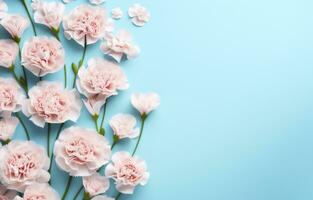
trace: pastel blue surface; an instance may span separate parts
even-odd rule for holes
[[[155,91],[160,94],[162,102],[160,108],[149,117],[139,149],[137,154],[147,160],[151,178],[147,186],[137,188],[133,196],[122,196],[122,199],[150,200],[171,199],[187,200],[191,199],[234,200],[311,200],[313,196],[313,58],[313,29],[312,0],[203,0],[187,1],[109,0],[103,6],[110,10],[119,5],[125,13],[124,19],[115,22],[117,28],[127,28],[133,33],[135,42],[143,49],[140,57],[122,64],[131,85],[130,89],[109,100],[106,121],[113,115],[120,112],[135,113],[129,102],[130,93],[138,91]],[[148,8],[152,14],[151,22],[142,28],[134,27],[126,15],[127,8],[137,1]],[[62,37],[67,55],[67,64],[78,61],[83,49],[71,41],[67,41]],[[52,184],[62,194],[67,176],[54,167],[53,180]],[[31,138],[45,146],[46,131],[38,128],[32,128]],[[7,0],[10,12],[18,12],[26,16],[19,0]],[[80,126],[94,128],[85,110],[78,122]],[[88,48],[87,59],[96,56],[102,56],[98,49],[99,43]],[[125,142],[116,149],[132,150],[135,142]],[[50,75],[44,79],[62,80],[62,71],[55,75]],[[84,1],[78,0],[66,6],[67,12]],[[71,196],[81,183],[78,177],[71,190]],[[23,39],[31,38],[33,32],[29,28]],[[20,126],[16,137],[24,137]],[[48,34],[42,26],[37,26],[41,33]],[[105,125],[110,139],[111,133],[109,127]],[[2,30],[1,38],[9,37]],[[113,190],[109,193],[114,196]]]

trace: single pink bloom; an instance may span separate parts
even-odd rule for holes
[[[19,122],[18,118],[11,116],[11,113],[9,112],[4,112],[0,113],[0,140],[2,141],[6,141],[12,138],[13,135]]]
[[[1,39],[0,42],[0,66],[7,68],[11,67],[14,63],[17,57],[19,50],[19,48],[15,41],[8,39]]]
[[[128,138],[135,138],[139,136],[139,128],[136,128],[136,119],[133,115],[127,114],[117,114],[110,119],[109,123],[112,129],[113,129],[114,135],[116,135],[119,139]]]
[[[25,30],[29,25],[29,23],[27,19],[20,15],[16,14],[8,14],[4,16],[0,23],[12,37],[13,38],[21,38],[22,35]]]
[[[95,173],[90,176],[83,177],[83,185],[85,190],[90,196],[91,197],[104,193],[109,189],[110,184],[109,179],[103,176],[102,177],[99,173]]]
[[[132,19],[132,23],[137,26],[144,26],[150,19],[150,13],[146,8],[139,4],[134,4],[134,5],[130,7],[128,11],[129,17],[133,18]]]
[[[160,104],[160,98],[158,94],[152,92],[150,93],[138,93],[132,94],[131,98],[131,102],[134,108],[138,110],[138,113],[139,111],[141,115],[147,115],[152,111],[156,109]]]
[[[22,105],[25,99],[25,97],[24,93],[22,89],[16,81],[12,78],[4,78],[0,77],[0,112],[5,111],[13,112],[17,112],[21,110],[22,109]]]

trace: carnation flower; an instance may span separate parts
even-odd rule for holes
[[[123,17],[123,13],[120,7],[117,7],[111,10],[111,14],[112,18],[117,20],[122,18]]]
[[[50,29],[56,31],[60,30],[59,29],[60,23],[62,22],[64,10],[64,6],[62,3],[56,2],[45,2],[41,0],[33,0],[32,7],[34,11],[34,21],[37,23],[42,24],[46,26]]]
[[[112,21],[107,17],[106,12],[103,8],[94,6],[86,5],[81,5],[76,8],[68,15],[64,17],[63,24],[65,37],[69,39],[74,39],[78,43],[84,47],[85,39],[86,37],[86,44],[92,44],[96,42],[101,38],[103,38],[106,32],[113,30]]]
[[[8,190],[4,185],[0,184],[0,200],[13,200],[14,198],[17,194],[17,192],[12,190]]]
[[[160,98],[158,94],[154,93],[150,92],[152,93],[138,93],[132,94],[131,98],[131,102],[133,106],[134,107],[139,111],[142,116],[146,116],[147,115],[152,111],[156,109],[160,104]]]
[[[132,19],[132,23],[137,26],[144,26],[146,22],[148,22],[150,18],[150,13],[146,8],[139,4],[134,4],[134,5],[130,7],[128,11],[129,17],[133,18]]]
[[[58,166],[63,170],[67,172],[72,176],[89,176],[96,172],[100,167],[104,165],[108,162],[110,158],[111,150],[105,137],[99,135],[96,131],[78,127],[71,127],[62,131],[59,137],[55,143],[54,149],[55,159]]]
[[[27,19],[17,14],[8,14],[4,16],[0,23],[12,37],[14,40],[19,41],[22,35],[25,30],[29,25],[29,23]]]
[[[97,196],[91,199],[92,200],[114,200],[114,198],[109,197],[105,195],[100,195],[102,196]]]
[[[22,89],[14,79],[10,78],[4,78],[0,77],[0,112],[5,111],[13,112],[17,112],[21,110],[23,102],[25,98],[25,96]]]
[[[48,170],[50,161],[48,157],[44,148],[30,141],[15,141],[15,140],[4,146],[0,150],[0,179],[3,184],[9,189],[18,190],[16,191],[23,192],[26,187],[35,183],[38,182],[44,183],[49,181],[50,177],[49,173],[46,171]]]
[[[127,114],[118,114],[114,116],[113,116],[109,123],[114,133],[118,138],[118,139],[129,138],[134,138],[139,136],[139,128],[136,128],[136,119],[133,115]]]
[[[0,66],[7,68],[10,68],[14,63],[18,54],[19,50],[19,48],[15,41],[8,39],[1,39],[0,42]]]
[[[104,193],[109,189],[110,184],[109,179],[103,176],[102,177],[99,173],[95,173],[90,176],[83,177],[83,183],[85,191],[86,192],[87,192],[90,197],[96,196],[96,195]]]
[[[34,183],[26,188],[24,193],[23,198],[14,199],[17,200],[60,200],[59,194],[49,185],[46,183]]]
[[[66,121],[70,120],[75,122],[79,117],[82,104],[80,100],[79,94],[74,90],[65,90],[61,83],[52,82],[44,81],[40,81],[36,86],[32,87],[29,91],[29,99],[25,100],[23,107],[23,113],[30,118],[33,123],[40,127],[44,127],[45,123],[62,123]]]
[[[133,157],[127,152],[122,151],[115,153],[112,157],[112,163],[111,163],[106,167],[105,171],[105,175],[110,178],[114,179],[116,184],[116,189],[120,192],[126,194],[132,194],[135,188],[138,184],[145,185],[147,182],[149,178],[149,174],[147,171],[147,167],[145,161],[137,157]]]
[[[105,0],[90,0],[88,1],[92,4],[99,5],[105,2]]]
[[[11,116],[10,112],[2,112],[4,113],[0,113],[0,140],[3,141],[7,141],[12,138],[12,137],[19,122],[18,118],[14,117]]]
[[[49,73],[53,73],[58,71],[63,68],[65,60],[65,53],[63,48],[61,44],[58,40],[53,37],[49,38],[45,36],[41,37],[35,37],[25,42],[23,47],[22,54],[22,65],[32,72],[34,75],[42,77]]]
[[[126,76],[120,67],[116,64],[105,60],[100,58],[95,58],[90,60],[89,60],[87,69],[81,67],[78,73],[77,86],[80,93],[84,95],[88,100],[83,100],[89,112],[93,114],[98,114],[102,105],[104,104],[107,98],[113,95],[117,95],[119,90],[123,90],[128,88],[128,84]]]
[[[115,36],[109,33],[106,34],[104,38],[104,42],[102,43],[100,47],[102,51],[106,54],[107,54],[113,58],[118,62],[120,62],[123,56],[126,55],[128,59],[134,58],[138,56],[140,52],[140,51],[139,47],[133,44],[131,35],[128,31],[124,30],[120,30]]]

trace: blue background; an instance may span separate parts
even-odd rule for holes
[[[122,20],[116,21],[116,27],[129,29],[133,33],[135,42],[141,47],[142,53],[137,59],[125,62],[122,66],[127,74],[131,87],[110,100],[107,111],[106,122],[113,115],[119,112],[135,113],[129,102],[130,93],[140,91],[156,91],[161,95],[161,107],[149,117],[138,152],[148,163],[151,179],[146,187],[138,187],[133,196],[122,196],[121,199],[154,200],[166,199],[259,200],[311,200],[313,196],[313,73],[312,39],[313,29],[312,0],[201,0],[187,1],[109,0],[103,6],[110,10],[117,6],[122,7],[125,15]],[[152,13],[151,21],[143,28],[134,27],[126,15],[127,8],[137,1],[147,7]],[[67,64],[80,59],[82,48],[76,44],[61,37],[67,53]],[[54,169],[52,185],[63,193],[66,174]],[[31,138],[45,146],[46,130],[32,128]],[[19,0],[8,0],[9,12],[19,12],[26,16]],[[92,122],[85,110],[78,122],[80,126],[93,128]],[[87,59],[96,56],[102,56],[98,49],[99,43],[88,48]],[[117,149],[131,150],[134,145],[134,141],[121,143]],[[54,75],[49,75],[45,79],[62,80],[62,71]],[[84,1],[78,0],[65,6],[68,11]],[[71,194],[77,189],[81,181],[77,178],[72,188]],[[22,39],[27,39],[33,35],[30,27]],[[20,138],[25,137],[20,126],[16,135]],[[37,26],[40,32],[48,34],[42,26]],[[3,30],[0,38],[9,37]],[[111,140],[111,131],[107,135]],[[106,130],[110,130],[106,123]],[[113,189],[110,194],[115,195]]]

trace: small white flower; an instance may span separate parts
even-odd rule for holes
[[[117,7],[111,10],[111,14],[112,18],[117,20],[122,18],[123,16],[123,12],[120,7]]]
[[[140,93],[132,94],[131,98],[131,102],[134,108],[135,108],[140,112],[141,116],[143,116],[147,115],[152,111],[156,109],[160,104],[160,98],[158,94],[152,92],[150,93]]]
[[[109,188],[110,184],[109,179],[103,176],[102,177],[99,173],[95,173],[90,176],[83,177],[83,185],[86,192],[92,197],[106,192]]]
[[[144,26],[150,19],[150,13],[146,8],[139,4],[135,4],[129,8],[128,13],[129,17],[133,18],[132,19],[132,23],[137,26]]]
[[[113,116],[109,123],[114,132],[114,135],[118,136],[119,139],[128,138],[134,138],[139,136],[139,128],[136,128],[136,119],[133,115],[127,114],[118,114],[114,116]]]

